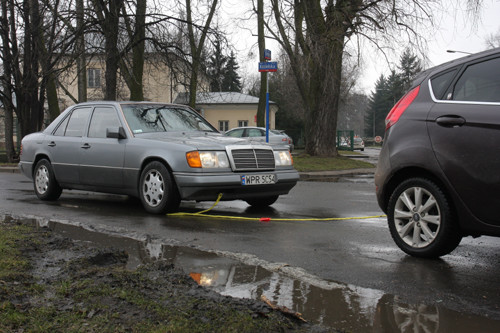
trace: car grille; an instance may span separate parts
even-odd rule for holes
[[[273,151],[269,149],[235,149],[231,150],[231,154],[234,164],[235,170],[251,170],[274,169],[275,165],[274,155]]]

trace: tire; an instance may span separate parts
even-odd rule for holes
[[[146,165],[141,174],[139,186],[139,194],[141,202],[147,212],[155,214],[163,214],[169,212],[173,212],[178,210],[180,203],[180,197],[172,176],[163,163],[155,161]]]
[[[426,258],[436,258],[447,254],[454,250],[460,243],[462,236],[449,202],[442,189],[433,182],[425,178],[412,178],[402,182],[393,192],[388,202],[388,223],[392,238],[401,250],[412,256]]]
[[[275,203],[277,200],[279,196],[277,195],[273,196],[263,197],[256,198],[246,199],[244,200],[250,205],[254,207],[267,207]]]
[[[46,201],[53,201],[58,199],[62,193],[62,189],[55,178],[54,172],[50,162],[46,159],[41,159],[36,165],[33,174],[33,179],[34,189],[36,194],[39,199]]]

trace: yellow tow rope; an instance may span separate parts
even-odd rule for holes
[[[276,218],[264,217],[258,218],[244,217],[234,216],[218,215],[204,214],[215,208],[221,199],[223,194],[220,192],[217,198],[213,205],[209,208],[205,210],[199,212],[193,213],[189,213],[183,212],[167,214],[169,216],[201,216],[210,218],[223,219],[248,220],[264,222],[277,221],[330,221],[353,220],[379,218],[387,217],[384,215],[367,216],[357,217],[330,218]]]

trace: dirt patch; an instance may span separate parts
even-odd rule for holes
[[[48,228],[40,228],[30,223],[10,220],[0,222],[0,331],[17,332],[72,332],[228,332],[328,332],[332,330],[302,322],[295,317],[272,308],[265,303],[246,299],[239,299],[221,295],[200,286],[181,270],[163,261],[158,261],[144,265],[132,271],[126,269],[127,253],[112,249],[99,249],[86,242],[76,242],[51,232]]]

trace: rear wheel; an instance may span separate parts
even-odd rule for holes
[[[462,236],[447,198],[439,186],[425,178],[413,178],[404,181],[395,189],[390,198],[388,206],[388,223],[392,237],[398,246],[405,252],[416,257],[433,258],[448,254],[456,248],[461,240]]]
[[[34,171],[33,177],[34,187],[35,192],[38,198],[42,200],[47,201],[57,200],[60,196],[62,192],[62,189],[57,182],[54,175],[53,169],[50,162],[46,159],[41,159],[36,165]]]
[[[275,203],[277,200],[279,196],[277,195],[273,196],[263,197],[257,198],[245,199],[246,202],[250,205],[254,207],[267,207]]]
[[[172,176],[166,167],[161,163],[156,161],[148,164],[141,173],[139,193],[141,201],[146,211],[155,214],[159,214],[176,211],[180,204],[180,197]]]

